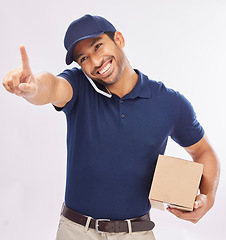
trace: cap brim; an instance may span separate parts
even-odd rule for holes
[[[93,38],[97,37],[103,34],[105,32],[97,32],[99,33],[92,34],[81,38],[76,40],[76,41],[72,43],[67,52],[66,57],[66,64],[69,65],[74,61],[74,55],[73,57],[74,48],[78,42],[80,42],[82,40]]]

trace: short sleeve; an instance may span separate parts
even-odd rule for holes
[[[178,100],[179,102],[178,117],[178,121],[173,130],[171,134],[171,138],[181,146],[183,147],[187,147],[192,145],[198,142],[202,138],[204,134],[204,130],[198,121],[194,110],[191,104],[184,96],[179,93],[177,93]]]
[[[68,81],[72,87],[73,91],[73,95],[71,100],[62,108],[61,108],[54,106],[54,108],[58,111],[59,111],[63,110],[66,114],[70,113],[71,110],[76,103],[78,97],[78,93],[80,78],[80,72],[78,68],[71,68],[73,69],[69,69],[65,70],[61,73],[56,76],[58,76],[62,77]]]

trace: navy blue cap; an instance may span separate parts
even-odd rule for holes
[[[97,16],[86,15],[72,22],[69,26],[65,35],[64,41],[64,45],[67,50],[66,59],[66,64],[71,64],[74,60],[73,53],[75,45],[80,41],[85,39],[94,38],[101,35],[105,32],[115,32],[116,30],[114,26],[108,21],[104,18],[99,16]]]

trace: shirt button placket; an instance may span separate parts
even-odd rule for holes
[[[121,118],[124,119],[125,118],[125,114],[123,113],[121,113]],[[119,100],[120,104],[121,105],[124,101],[125,100],[121,99]],[[120,108],[121,110],[121,107]]]

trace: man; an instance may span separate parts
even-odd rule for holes
[[[209,210],[213,206],[219,178],[219,164],[213,150],[208,142],[203,129],[197,120],[191,104],[179,93],[165,87],[164,84],[153,81],[139,71],[132,68],[123,50],[125,42],[122,34],[116,30],[112,24],[102,17],[86,15],[71,23],[67,30],[64,43],[67,50],[66,63],[70,64],[75,60],[81,67],[66,70],[57,76],[47,73],[33,75],[29,63],[25,48],[21,46],[22,67],[12,71],[5,76],[3,83],[7,91],[23,97],[32,104],[40,105],[50,103],[59,111],[63,110],[67,118],[67,148],[68,152],[67,167],[67,177],[65,199],[56,240],[65,239],[155,239],[152,231],[154,224],[149,217],[150,205],[148,196],[158,155],[164,153],[169,136],[186,149],[194,161],[204,164],[204,169],[200,189],[200,193],[197,197],[192,212],[184,212],[177,209],[167,208],[170,212],[182,219],[197,223]]]

